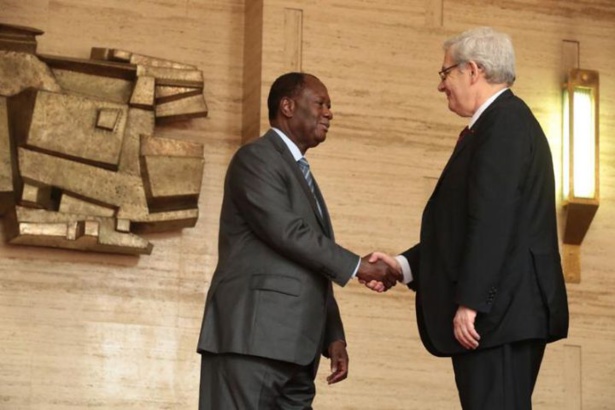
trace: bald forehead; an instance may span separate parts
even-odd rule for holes
[[[306,74],[304,84],[304,89],[309,89],[313,91],[328,94],[326,86],[316,77],[312,75],[308,74]]]

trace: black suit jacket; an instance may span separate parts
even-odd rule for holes
[[[469,134],[455,148],[424,210],[421,228],[420,243],[402,254],[409,260],[414,278],[409,287],[417,291],[416,308],[421,337],[429,352],[439,356],[447,356],[466,351],[453,336],[453,317],[460,304],[478,311],[475,326],[481,336],[480,349],[520,340],[537,338],[551,341],[566,337],[568,326],[567,296],[559,257],[555,208],[555,192],[552,160],[548,142],[538,122],[524,102],[507,89],[482,113]]]
[[[218,262],[207,297],[198,350],[216,353],[234,353],[250,355],[307,365],[319,357],[332,341],[345,338],[338,307],[333,295],[332,282],[343,285],[349,280],[359,261],[359,257],[335,243],[328,212],[317,185],[316,189],[323,215],[319,213],[316,202],[298,166],[284,141],[271,129],[262,137],[240,148],[233,157],[227,172],[220,222]]]

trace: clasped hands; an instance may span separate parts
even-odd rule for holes
[[[387,254],[379,252],[374,252],[361,258],[360,264],[356,275],[360,283],[377,292],[383,292],[394,286],[399,281],[403,279],[402,269],[397,260],[393,257]]]

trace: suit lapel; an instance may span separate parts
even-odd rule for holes
[[[451,165],[464,149],[468,147],[480,132],[481,126],[486,116],[498,103],[498,102],[511,97],[515,95],[508,89],[498,96],[480,116],[470,130],[470,134],[464,138],[456,145],[452,154],[444,168],[433,192],[432,196],[436,193],[443,179]]]
[[[284,142],[275,131],[270,130],[263,136],[272,143],[283,159],[288,165],[297,182],[301,188],[310,204],[315,215],[324,232],[330,237],[332,237],[332,232],[329,214],[323,198],[315,178],[313,174],[316,195],[321,204],[322,214],[320,213],[316,199],[312,193],[303,174],[288,148]]]
[[[474,133],[475,127],[470,130],[470,135],[468,135],[464,138],[456,145],[452,154],[444,168],[439,178],[437,183],[431,196],[433,197],[437,191],[440,185],[451,165],[459,155],[469,144],[469,140],[474,137]]]
[[[327,207],[321,192],[317,183],[314,178],[315,192],[316,196],[321,206],[322,216],[316,207],[316,214],[328,237],[334,239],[333,229],[332,228],[330,218]],[[316,205],[314,200],[313,208]]]

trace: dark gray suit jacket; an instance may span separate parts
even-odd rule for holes
[[[359,261],[359,256],[336,244],[325,202],[316,187],[323,215],[319,213],[316,203],[301,171],[284,142],[273,130],[269,130],[264,136],[240,148],[234,156],[227,171],[220,222],[218,262],[207,297],[198,350],[216,353],[235,353],[262,357],[306,365],[318,358],[332,341],[345,338],[338,307],[333,295],[332,281],[342,286],[348,282]]]
[[[453,318],[459,304],[478,311],[475,326],[481,336],[480,349],[527,339],[543,339],[551,341],[566,337],[568,328],[568,305],[558,248],[553,167],[548,142],[539,124],[525,103],[507,89],[482,114],[472,128],[472,132],[458,144],[447,164],[423,213],[420,243],[403,254],[409,261],[415,279],[409,286],[417,292],[416,303],[417,319],[422,339],[429,352],[439,356],[447,356],[465,351],[453,336]]]

